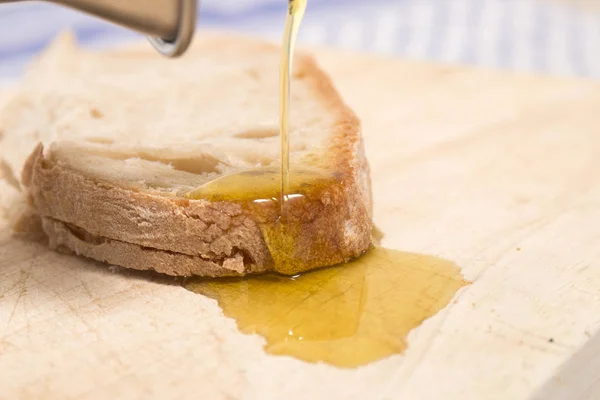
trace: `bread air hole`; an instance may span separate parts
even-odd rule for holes
[[[208,154],[201,154],[185,157],[177,157],[166,155],[160,156],[141,151],[136,153],[135,157],[146,161],[157,162],[163,164],[170,165],[173,169],[198,175],[221,172],[220,167],[222,163],[218,158]]]
[[[279,130],[272,128],[266,128],[262,129],[255,129],[242,132],[235,134],[234,137],[244,139],[261,139],[270,137],[274,137],[279,135]]]
[[[169,164],[176,170],[187,172],[198,175],[212,173],[216,173],[220,172],[219,166],[220,162],[217,158],[207,155],[203,155],[202,157],[192,158],[173,159],[162,161],[157,160],[157,161]]]
[[[97,137],[88,137],[84,139],[84,140],[91,143],[102,144],[107,144],[105,145],[113,144],[114,142],[114,140],[109,138]]]
[[[53,154],[59,153],[64,154],[77,154],[88,153],[96,156],[123,161],[136,159],[168,165],[175,170],[186,172],[199,175],[213,173],[220,173],[224,163],[216,157],[210,154],[193,152],[190,154],[183,154],[171,151],[167,148],[163,149],[143,149],[109,146],[119,142],[109,138],[95,137],[86,137],[84,140],[89,143],[98,144],[102,146],[83,146],[75,144],[68,144],[62,143],[61,146],[55,148]]]

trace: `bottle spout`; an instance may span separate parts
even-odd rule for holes
[[[192,39],[196,23],[197,7],[197,0],[54,0],[47,1],[81,11],[107,20],[147,35],[153,46],[161,53],[167,56],[174,57],[183,53],[189,45]]]

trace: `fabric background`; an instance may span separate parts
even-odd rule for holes
[[[600,0],[309,0],[305,21],[301,29],[300,40],[305,44],[331,45],[351,49],[395,55],[408,58],[487,66],[511,70],[530,71],[556,75],[600,78]],[[61,30],[72,29],[82,42],[94,46],[103,46],[120,41],[136,39],[139,35],[100,20],[51,4],[21,1],[0,4],[0,79],[11,79],[19,75],[27,61],[38,52]],[[199,8],[199,26],[225,28],[254,33],[275,39],[280,38],[287,1],[283,0],[204,0]]]

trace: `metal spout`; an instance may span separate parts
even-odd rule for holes
[[[121,25],[128,28],[148,35],[151,43],[162,54],[172,57],[180,55],[186,50],[192,39],[196,22],[197,0],[45,0],[52,3],[63,5],[107,20]],[[1,3],[12,0],[0,0]]]

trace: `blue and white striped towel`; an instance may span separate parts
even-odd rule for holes
[[[515,70],[539,72],[558,75],[600,78],[600,0],[309,0],[305,21],[301,29],[300,40],[305,44],[331,45],[351,49],[398,55],[409,58],[462,63]],[[20,2],[0,5],[0,80],[17,76],[31,56],[42,49],[59,30],[70,29],[76,32],[81,41],[93,45],[103,45],[134,38],[134,34],[123,29],[79,13],[49,4]],[[275,38],[280,36],[287,1],[283,0],[203,0],[199,20],[201,26],[229,28]]]

